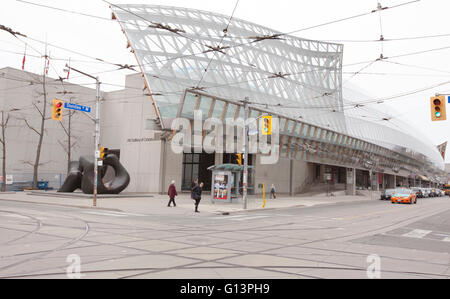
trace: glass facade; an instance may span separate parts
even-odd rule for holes
[[[378,103],[351,89],[342,89],[342,71],[343,45],[303,39],[288,35],[276,36],[281,33],[234,17],[229,26],[226,38],[222,38],[223,28],[217,24],[228,24],[229,16],[191,9],[151,5],[121,5],[121,9],[112,6],[114,15],[120,24],[135,55],[152,94],[159,94],[151,97],[163,126],[170,126],[170,120],[178,116],[192,118],[193,110],[202,110],[204,117],[211,115],[216,118],[229,118],[244,117],[239,102],[248,97],[251,103],[251,115],[265,113],[280,118],[282,156],[333,165],[375,169],[381,172],[408,175],[424,175],[436,179],[443,173],[444,163],[438,151],[429,140],[407,125],[395,120],[369,120],[366,114],[375,115],[379,114],[373,106]],[[344,109],[364,99],[367,103]],[[150,26],[144,19],[163,26]]]

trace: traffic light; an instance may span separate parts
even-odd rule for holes
[[[272,131],[272,116],[263,116],[262,122],[263,121],[262,135],[271,135]]]
[[[62,100],[54,99],[53,98],[52,107],[52,119],[55,120],[62,121],[62,110],[63,102]]]
[[[108,148],[102,147],[100,149],[100,159],[104,159],[108,152]]]
[[[241,167],[242,163],[242,154],[236,154],[237,157],[236,160],[239,166],[240,165]]]
[[[446,120],[446,105],[445,96],[436,96],[431,98],[430,103],[431,101],[431,117],[432,121],[442,121]]]

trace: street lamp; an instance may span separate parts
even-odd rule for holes
[[[91,75],[76,69],[66,64],[65,69],[64,67],[64,72],[68,73],[72,70],[95,80],[96,82],[96,113],[94,122],[95,122],[95,140],[94,163],[94,180],[93,201],[93,206],[96,207],[97,205],[98,181],[98,165],[100,154],[100,113],[99,109],[100,93],[100,84],[99,77],[95,77]]]

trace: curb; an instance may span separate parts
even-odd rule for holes
[[[74,193],[68,193],[64,192],[58,193],[42,191],[30,191],[25,194],[32,196],[41,196],[50,197],[83,199],[91,199],[93,195],[92,194]],[[99,199],[117,199],[140,198],[152,198],[155,196],[152,194],[135,194],[131,195],[127,194],[98,194],[97,197]]]
[[[73,207],[83,209],[102,210],[116,212],[121,212],[126,213],[120,209],[110,208],[93,207],[76,205],[66,204],[55,203],[39,202],[29,201],[25,200],[9,199],[4,199],[0,198],[0,202],[1,201],[18,202],[23,203],[37,204],[44,205],[50,205],[66,207]]]
[[[264,211],[268,211],[279,210],[287,209],[304,207],[308,207],[309,206],[301,205],[293,205],[295,206],[283,207],[266,208],[252,209],[245,210],[227,211],[216,211],[210,212],[218,215],[223,215],[225,216],[233,214],[248,213]]]
[[[227,216],[233,214],[239,214],[256,212],[276,210],[282,210],[296,208],[309,208],[321,206],[330,206],[338,204],[343,204],[350,203],[349,201],[337,201],[339,202],[326,203],[322,203],[311,205],[297,205],[282,207],[266,208],[250,209],[246,210],[226,211],[214,211],[210,213],[214,213],[212,214]],[[351,203],[368,202],[367,201],[369,200],[359,200],[355,201],[351,201]]]

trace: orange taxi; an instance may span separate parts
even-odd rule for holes
[[[410,189],[404,188],[400,188],[402,189],[395,189],[395,192],[392,194],[391,199],[391,203],[402,203],[413,204],[417,204],[417,197],[415,192]]]

